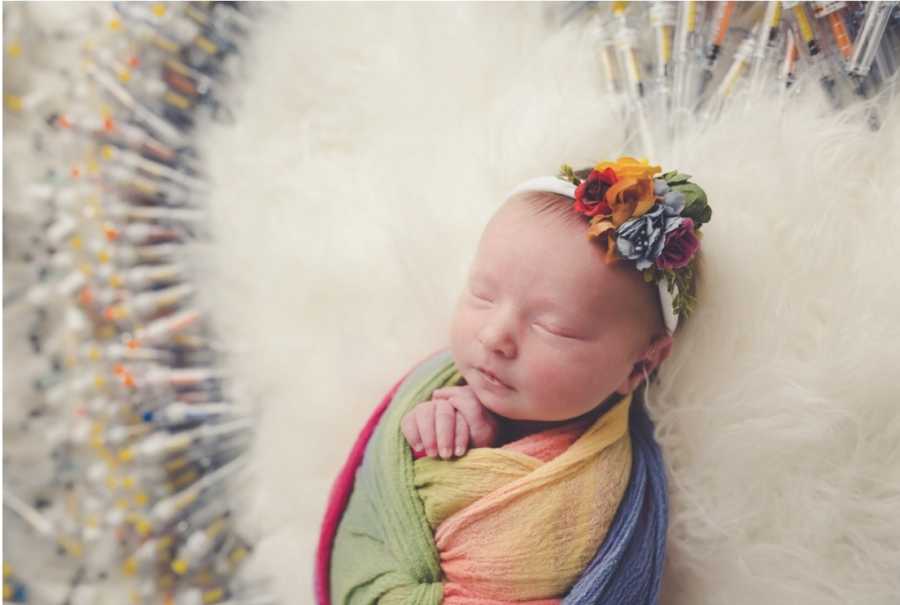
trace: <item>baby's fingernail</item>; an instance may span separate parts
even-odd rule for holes
[[[443,458],[448,458],[452,455],[451,454],[450,450],[446,448],[442,448],[440,451],[440,456]]]
[[[417,452],[418,452],[422,451],[423,447],[424,446],[420,443],[417,443],[413,445],[413,450]]]
[[[462,446],[457,446],[455,451],[455,455],[457,456],[461,456],[464,454],[465,450]]]
[[[427,449],[427,455],[430,456],[436,456],[437,453],[435,449],[431,448]]]

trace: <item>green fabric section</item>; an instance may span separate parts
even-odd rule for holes
[[[401,432],[400,423],[403,415],[418,403],[428,400],[435,389],[460,383],[462,379],[447,350],[419,364],[402,383],[381,419],[368,444],[346,509],[338,527],[331,562],[330,585],[332,605],[439,605],[443,597],[439,560],[431,529],[426,518],[423,504],[416,491],[412,451]]]

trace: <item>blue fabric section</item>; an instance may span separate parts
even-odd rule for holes
[[[654,605],[658,603],[664,560],[668,513],[668,500],[665,470],[660,449],[653,436],[653,425],[641,400],[640,405],[632,405],[629,419],[632,444],[632,468],[628,487],[609,531],[600,549],[585,571],[563,600],[563,605]]]

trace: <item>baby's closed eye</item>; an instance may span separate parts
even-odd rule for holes
[[[532,325],[533,325],[542,331],[556,337],[567,339],[576,339],[578,338],[567,331],[567,330],[544,324],[535,321]]]
[[[493,301],[487,295],[479,293],[471,289],[469,291],[472,297],[480,301],[489,302]]]

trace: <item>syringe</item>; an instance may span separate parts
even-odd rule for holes
[[[671,2],[662,2],[658,1],[653,3],[649,11],[650,21],[655,33],[656,67],[655,84],[657,99],[657,110],[664,128],[668,129],[671,125],[670,115],[672,90],[670,81],[672,76],[672,55],[673,35],[676,18],[675,8]]]
[[[761,28],[761,23],[757,22],[753,29],[743,40],[735,53],[732,63],[710,100],[706,107],[704,121],[709,121],[721,111],[727,101],[733,94],[736,86],[748,67],[757,40],[758,32]]]
[[[607,93],[612,94],[616,94],[622,92],[623,87],[618,68],[616,64],[615,48],[613,38],[611,34],[609,24],[605,23],[599,13],[594,16],[592,21],[595,40],[596,50],[599,60],[602,72],[602,78],[606,86]]]
[[[711,39],[705,53],[705,61],[701,75],[697,97],[699,103],[703,102],[707,87],[713,78],[713,73],[730,26],[730,21],[735,9],[736,2],[732,0],[717,2],[716,11],[713,17],[713,28]]]
[[[885,0],[883,1],[866,3],[865,19],[857,37],[856,44],[848,63],[848,72],[858,78],[863,78],[868,75],[878,49],[880,45],[892,11],[898,3],[896,0]]]
[[[780,1],[769,0],[766,4],[766,9],[763,19],[763,26],[759,28],[756,42],[753,48],[751,74],[750,79],[752,95],[747,98],[752,98],[762,91],[766,78],[763,72],[767,65],[770,54],[775,48],[779,35],[782,17],[782,5]]]
[[[136,320],[140,321],[156,315],[168,309],[182,304],[194,295],[195,289],[192,285],[185,283],[138,294],[117,305],[107,308],[103,315],[110,321]],[[133,359],[146,357],[146,355],[128,355]]]
[[[230,521],[230,514],[226,512],[203,528],[194,531],[187,539],[184,544],[179,550],[171,565],[173,571],[179,575],[184,575],[209,558],[216,548],[224,543]]]
[[[612,9],[617,28],[615,35],[615,42],[618,54],[619,63],[623,68],[627,83],[626,87],[631,103],[632,113],[634,117],[643,152],[651,158],[654,154],[654,145],[648,121],[644,98],[645,90],[641,79],[636,46],[636,35],[633,29],[628,26],[625,11],[627,2],[618,1],[613,3]]]
[[[808,51],[812,71],[818,78],[828,99],[834,107],[838,108],[840,104],[835,87],[835,80],[829,72],[829,67],[824,60],[820,41],[816,37],[813,25],[802,2],[796,1],[785,1],[784,6],[789,12],[800,39]]]
[[[248,419],[238,419],[227,422],[211,425],[204,425],[191,429],[172,433],[156,432],[151,434],[133,446],[120,451],[119,456],[121,461],[126,462],[134,461],[141,463],[155,461],[185,450],[190,447],[198,446],[216,439],[222,439],[252,429],[252,421]]]
[[[216,402],[197,404],[188,404],[181,402],[173,402],[163,408],[146,412],[142,417],[145,422],[157,424],[164,427],[170,427],[212,421],[218,421],[224,418],[236,416],[235,407],[231,404]]]
[[[137,331],[133,339],[136,346],[162,344],[168,341],[178,333],[196,324],[201,318],[200,312],[195,309],[188,309],[181,312],[155,320],[143,328]]]
[[[697,75],[702,59],[702,41],[700,26],[704,19],[705,3],[691,0],[679,3],[678,27],[675,42],[673,82],[673,107],[674,137],[678,140],[678,134],[685,129],[688,119],[693,113],[697,100],[694,93],[698,88]]]

